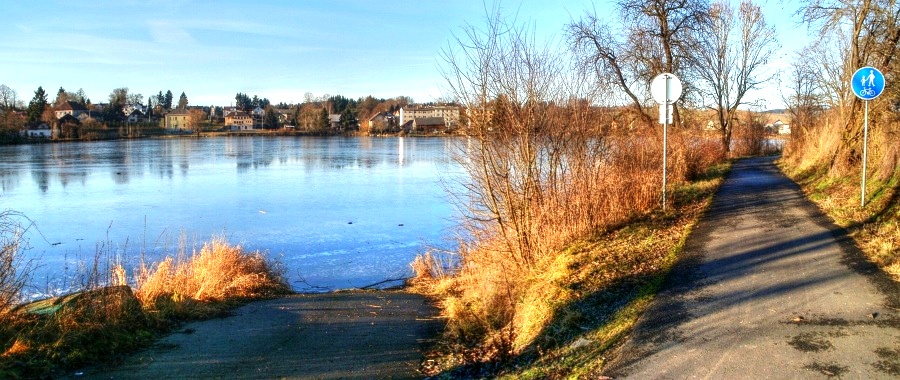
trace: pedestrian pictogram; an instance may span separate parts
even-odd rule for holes
[[[871,100],[879,96],[883,91],[885,87],[885,79],[883,74],[878,69],[871,67],[864,67],[857,70],[852,77],[852,88],[855,95],[863,100]]]

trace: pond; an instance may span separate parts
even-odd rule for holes
[[[43,144],[0,147],[0,210],[16,210],[34,222],[28,233],[27,257],[39,263],[30,292],[36,296],[64,292],[99,252],[105,260],[120,260],[133,268],[142,258],[151,261],[176,252],[180,244],[191,251],[218,235],[247,249],[265,251],[285,264],[289,281],[297,291],[319,291],[364,286],[410,275],[409,261],[430,247],[448,248],[454,210],[442,184],[444,176],[461,170],[449,155],[454,140],[449,138],[303,137],[252,137],[153,139]]]

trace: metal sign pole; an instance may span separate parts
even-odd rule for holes
[[[861,207],[865,207],[866,180],[867,172],[867,150],[868,128],[868,105],[869,101],[867,99],[865,102],[864,125],[864,136],[863,155],[861,187]]]
[[[862,163],[861,194],[861,208],[865,208],[866,199],[867,155],[868,125],[868,110],[869,101],[878,97],[883,91],[886,85],[884,76],[877,68],[867,66],[859,69],[851,76],[851,87],[855,95],[860,99],[865,101],[864,124],[864,135]]]
[[[650,84],[650,92],[654,100],[660,104],[660,123],[663,124],[663,156],[662,164],[663,168],[662,173],[662,210],[666,211],[667,195],[667,130],[671,115],[669,107],[678,100],[682,93],[682,85],[680,79],[676,76],[670,73],[662,73],[653,78]]]
[[[662,191],[662,210],[665,211],[666,209],[667,194],[666,190],[667,186],[667,129],[669,118],[668,108],[670,100],[669,96],[670,88],[670,78],[667,74],[665,77],[665,102],[663,106],[665,108],[664,115],[663,146]]]

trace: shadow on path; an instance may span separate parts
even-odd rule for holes
[[[616,377],[651,378],[734,378],[761,377],[786,378],[847,375],[862,378],[896,378],[900,373],[900,316],[898,312],[898,285],[866,261],[843,230],[837,227],[801,194],[800,188],[779,172],[772,157],[739,160],[716,195],[710,208],[687,241],[681,262],[670,274],[665,286],[610,365],[607,372]]]

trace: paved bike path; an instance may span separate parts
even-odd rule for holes
[[[254,302],[236,310],[233,316],[187,324],[181,332],[167,336],[148,349],[133,355],[116,367],[90,369],[76,378],[107,379],[414,379],[424,377],[417,372],[423,358],[422,349],[439,335],[440,322],[434,318],[436,311],[423,296],[400,291],[360,291],[319,294],[299,294],[271,300]]]
[[[900,377],[900,317],[897,285],[864,261],[848,237],[804,197],[799,187],[781,173],[770,157],[748,159],[737,162],[685,246],[685,259],[673,270],[666,285],[611,363],[607,375],[617,378],[655,379],[812,378],[832,377],[877,379]]]

